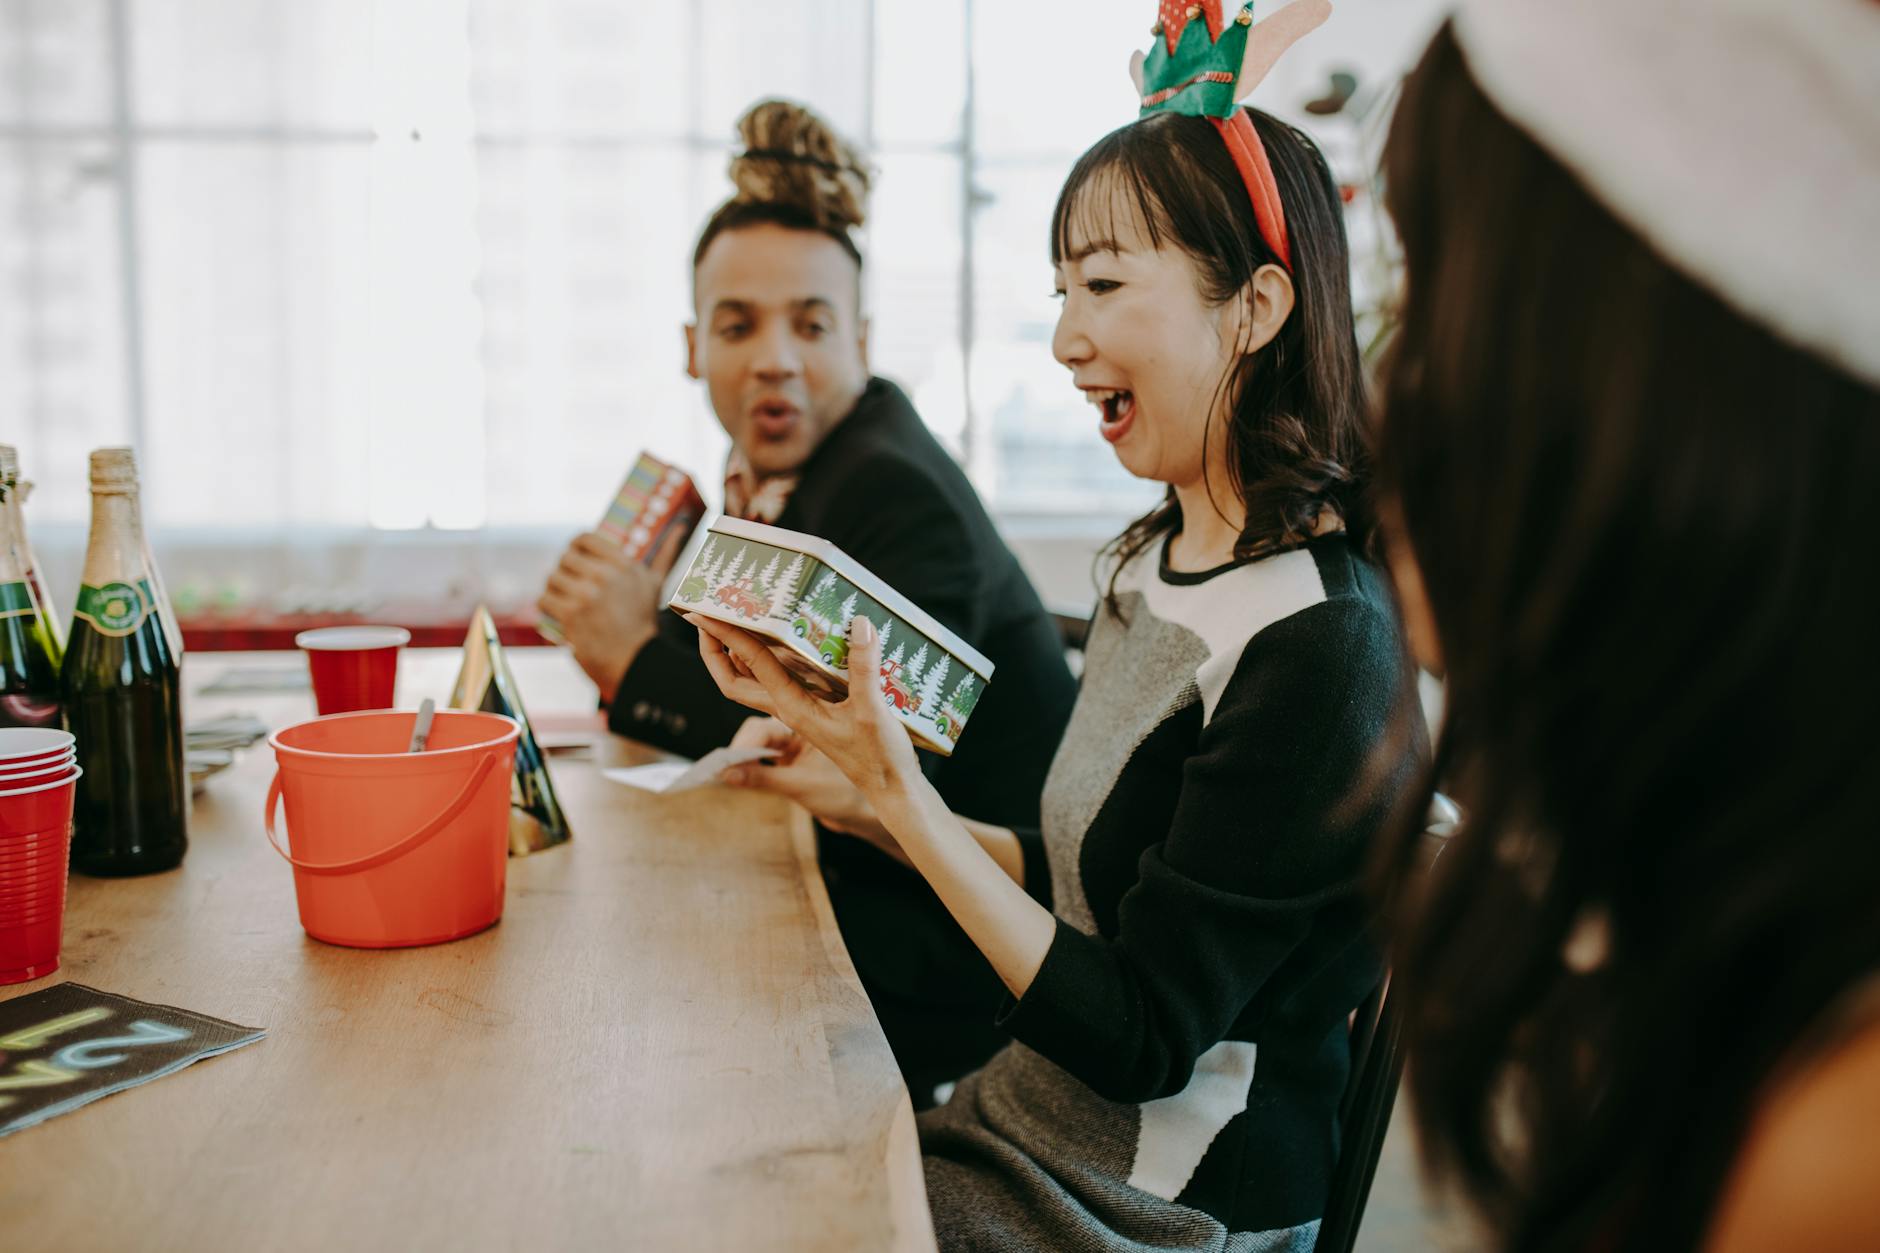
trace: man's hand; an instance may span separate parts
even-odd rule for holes
[[[596,684],[604,701],[611,702],[621,680],[638,653],[657,633],[660,587],[683,547],[683,535],[675,529],[649,567],[631,558],[614,539],[595,531],[578,536],[568,545],[536,606],[556,622],[582,668]]]

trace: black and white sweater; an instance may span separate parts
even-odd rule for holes
[[[1311,1249],[1338,1151],[1335,1111],[1349,1072],[1348,1015],[1381,977],[1357,880],[1372,839],[1417,764],[1409,758],[1369,774],[1406,676],[1399,629],[1380,575],[1338,535],[1287,552],[1201,574],[1171,573],[1158,545],[1127,566],[1118,581],[1120,617],[1100,608],[1089,640],[1083,689],[1045,787],[1041,842],[1027,842],[1028,874],[1049,874],[1059,927],[1042,966],[1023,999],[1006,1004],[1000,1023],[1016,1041],[961,1084],[950,1103],[920,1118],[930,1197],[943,1249]]]

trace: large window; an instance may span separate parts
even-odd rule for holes
[[[1053,319],[1045,228],[1059,182],[1082,147],[1135,114],[1124,68],[1129,49],[1147,44],[1151,5],[1136,3],[1018,5],[980,0],[724,0],[687,4],[563,0],[0,0],[0,438],[21,444],[40,522],[83,521],[85,452],[101,443],[135,442],[142,451],[152,525],[261,536],[306,530],[572,528],[590,523],[642,446],[688,466],[711,493],[724,442],[681,363],[694,232],[721,195],[735,116],[761,94],[803,99],[872,151],[881,174],[867,241],[875,368],[899,381],[1003,514],[1122,516],[1154,495],[1120,472],[1048,348]],[[1348,0],[1261,100],[1300,101],[1339,62],[1401,64],[1434,5]]]

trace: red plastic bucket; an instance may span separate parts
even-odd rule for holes
[[[329,943],[370,949],[442,943],[484,930],[500,918],[503,906],[514,755],[520,726],[510,718],[490,713],[438,710],[423,754],[405,752],[416,721],[411,712],[367,712],[334,715],[291,726],[269,736],[278,767],[266,801],[265,832],[278,853],[292,864],[300,919],[307,934]],[[275,829],[277,807],[284,802],[291,852],[281,844]]]

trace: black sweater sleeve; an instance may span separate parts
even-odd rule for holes
[[[1399,655],[1393,626],[1381,609],[1353,599],[1313,605],[1250,639],[1181,776],[1179,796],[1167,836],[1141,854],[1139,880],[1121,897],[1115,936],[1088,935],[1060,921],[1047,957],[1022,1000],[1008,1000],[999,1020],[1007,1031],[1108,1099],[1136,1104],[1182,1091],[1199,1056],[1235,1029],[1250,1030],[1275,1006],[1274,978],[1306,942],[1324,910],[1351,899],[1375,820],[1352,822],[1343,807],[1360,781],[1395,700]]]
[[[755,712],[723,696],[707,671],[698,650],[696,629],[672,612],[661,609],[657,635],[643,647],[628,668],[608,709],[609,728],[615,733],[694,758],[728,743],[744,720]]]
[[[857,461],[833,492],[828,508],[829,524],[825,532],[842,550],[962,638],[976,639],[987,607],[981,603],[976,562],[979,552],[960,512],[921,465],[887,448]]]

